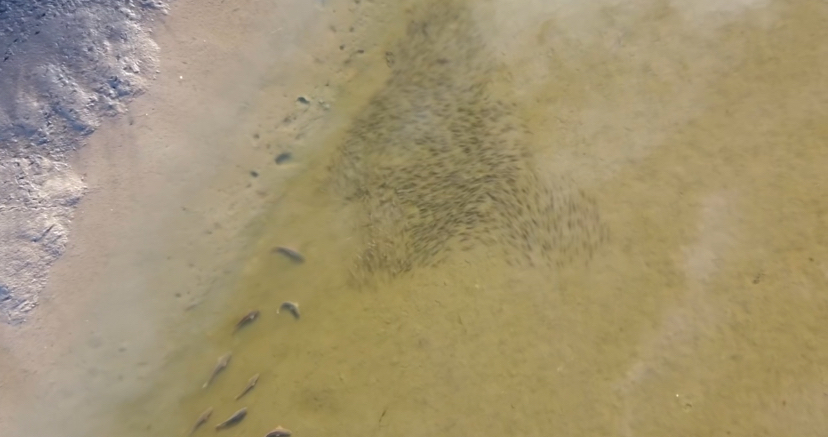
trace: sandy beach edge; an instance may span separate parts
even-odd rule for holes
[[[0,362],[0,421],[4,435],[31,435],[25,416],[27,407],[61,403],[65,413],[104,391],[128,394],[140,389],[141,374],[113,388],[111,373],[146,359],[147,349],[157,349],[162,323],[199,299],[238,256],[238,233],[258,211],[264,187],[251,175],[273,163],[275,150],[260,143],[253,136],[258,120],[244,115],[265,71],[278,61],[272,54],[274,50],[297,62],[297,70],[314,58],[299,51],[296,36],[318,10],[316,5],[287,0],[277,7],[255,0],[230,5],[220,1],[176,0],[166,18],[154,25],[153,38],[161,49],[159,75],[144,95],[132,102],[126,115],[105,120],[82,149],[71,154],[70,164],[88,188],[76,210],[65,254],[53,265],[39,305],[24,325],[0,325],[3,358]],[[79,389],[91,363],[101,377],[94,377],[97,386]],[[286,79],[285,86],[311,86],[312,78],[295,77]],[[166,280],[169,290],[147,290],[153,285]],[[288,112],[296,100],[286,97],[283,109]]]

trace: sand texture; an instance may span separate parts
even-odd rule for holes
[[[152,39],[147,24],[167,8],[163,1],[133,1],[127,2],[62,0],[39,2],[12,0],[0,4],[0,46],[4,50],[0,71],[0,260],[0,323],[21,323],[37,305],[39,295],[46,283],[50,266],[64,253],[74,209],[82,197],[86,188],[81,176],[67,162],[67,153],[83,146],[87,136],[96,130],[104,117],[124,113],[128,100],[145,90],[158,68],[158,47]]]
[[[0,326],[0,433],[3,437],[187,435],[205,410],[213,415],[191,435],[262,436],[279,425],[299,436],[357,435],[424,436],[481,435],[658,437],[671,435],[748,437],[788,435],[821,437],[828,428],[828,324],[828,201],[823,188],[828,185],[828,85],[828,3],[779,0],[583,2],[538,0],[177,0],[166,10],[133,3],[137,21],[153,19],[154,48],[136,43],[133,59],[155,58],[156,78],[116,117],[64,116],[57,131],[87,139],[85,146],[9,158],[7,232],[44,256],[10,246],[19,260],[0,267],[20,286],[3,288],[6,302],[26,294],[19,287],[45,283],[34,310]],[[213,428],[244,407],[248,415],[228,430]],[[54,260],[48,276],[25,268],[46,259]],[[211,378],[217,361],[230,352],[226,368]],[[297,302],[301,318],[284,311],[284,302]],[[35,133],[10,145],[39,145]],[[253,312],[257,318],[238,330],[240,319]],[[31,308],[34,298],[18,299],[19,308]],[[97,89],[73,75],[79,89]],[[252,379],[257,385],[239,398]]]

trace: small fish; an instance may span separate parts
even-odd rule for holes
[[[214,369],[209,378],[203,385],[203,388],[206,389],[213,381],[218,374],[226,368],[231,358],[231,353],[227,353],[219,358]]]
[[[277,310],[277,314],[282,310],[289,311],[297,320],[300,318],[299,305],[300,304],[296,303],[287,301],[281,304],[278,312]]]
[[[250,391],[255,387],[259,378],[259,374],[258,373],[256,374],[250,378],[247,385],[243,390],[235,399],[238,400]]]
[[[293,434],[292,433],[291,431],[280,426],[277,427],[266,434],[265,437],[289,437]]]
[[[291,160],[292,156],[292,154],[288,152],[283,152],[276,156],[275,160],[276,164],[281,164]]]
[[[214,408],[210,407],[202,413],[198,418],[190,431],[189,435],[191,435],[204,424],[208,421],[212,414]]]
[[[215,427],[216,430],[221,430],[235,425],[242,421],[246,416],[247,412],[247,408],[245,407],[236,412],[226,420]]]
[[[253,310],[246,315],[236,324],[234,332],[240,329],[256,320],[259,316],[260,312],[257,310]]]
[[[281,246],[274,248],[273,251],[275,253],[279,253],[285,256],[295,263],[300,264],[304,262],[305,260],[304,256],[297,251],[296,250]]]

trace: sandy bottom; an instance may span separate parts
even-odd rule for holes
[[[327,72],[308,73],[324,46],[327,30],[314,23],[325,10],[315,3],[282,2],[275,9],[270,2],[192,2],[183,0],[156,30],[156,41],[165,47],[160,76],[151,90],[132,105],[128,116],[109,121],[95,133],[73,163],[90,189],[74,220],[68,252],[53,269],[45,300],[24,326],[0,326],[0,343],[4,349],[0,359],[0,419],[5,435],[50,435],[58,428],[63,435],[84,435],[85,422],[101,420],[101,407],[144,391],[147,378],[156,371],[174,344],[167,344],[170,332],[179,332],[181,314],[219,289],[241,254],[239,233],[261,208],[263,197],[296,170],[294,165],[277,166],[274,157],[293,148],[293,126],[277,138],[262,139],[256,134],[275,111],[280,119],[293,113],[298,126],[309,123],[322,107],[306,108],[295,103],[297,95],[319,93]],[[270,90],[280,96],[267,112],[250,115],[250,106],[258,100],[264,73],[269,71]],[[44,412],[52,412],[54,421],[43,420]],[[274,68],[284,62],[293,66],[288,70]]]
[[[202,434],[244,406],[249,415],[226,435],[261,435],[280,424],[300,435],[549,435],[692,436],[818,435],[825,427],[828,324],[828,238],[825,220],[828,153],[821,140],[826,137],[826,5],[749,1],[723,10],[715,2],[561,5],[540,1],[469,2],[466,18],[478,24],[486,59],[501,66],[496,76],[480,78],[494,95],[508,100],[532,137],[523,137],[541,173],[563,177],[593,198],[611,237],[589,258],[551,268],[511,265],[482,245],[451,253],[443,263],[390,279],[364,273],[354,261],[361,243],[359,210],[325,188],[328,160],[376,93],[390,89],[395,51],[422,49],[402,36],[407,24],[429,7],[425,1],[392,6],[353,1],[207,2],[180,0],[158,33],[163,73],[150,92],[132,105],[131,115],[104,127],[77,159],[91,188],[74,225],[72,245],[52,276],[48,297],[33,322],[19,328],[2,327],[0,422],[2,436],[185,435],[203,410],[214,409]],[[219,356],[232,352],[230,364],[206,390],[202,386]],[[307,260],[300,265],[271,253],[280,244],[300,250]],[[478,61],[450,44],[430,52],[471,63]],[[250,310],[260,310],[260,319],[234,334],[234,324]],[[277,310],[285,300],[300,302],[299,321]],[[235,399],[254,374],[260,374],[258,385],[239,401]],[[439,35],[440,20],[426,21],[421,34]],[[294,159],[277,165],[275,156],[290,151]]]

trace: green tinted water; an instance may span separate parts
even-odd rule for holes
[[[827,5],[775,2],[744,12],[684,15],[681,7],[659,2],[555,10],[542,4],[412,2],[395,6],[370,4],[366,53],[349,64],[358,75],[334,87],[337,98],[321,129],[297,140],[293,178],[267,197],[270,209],[248,228],[250,245],[236,283],[189,313],[190,323],[209,327],[203,332],[176,335],[180,347],[146,395],[124,407],[114,435],[184,435],[204,409],[214,407],[212,418],[196,435],[214,434],[213,426],[243,406],[250,412],[243,422],[221,434],[260,436],[280,424],[298,435],[691,435],[817,435],[824,418],[828,328],[826,198],[828,88],[822,74],[828,67]],[[217,358],[231,350],[232,362],[207,390],[201,388]],[[276,245],[292,246],[306,257],[302,265],[271,252]],[[233,335],[233,324],[253,309],[261,311],[259,320]],[[301,320],[276,311],[286,299],[300,303]],[[255,373],[261,374],[257,387],[240,400],[233,400]],[[264,89],[259,106],[266,107],[269,96]]]

